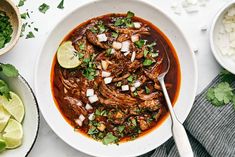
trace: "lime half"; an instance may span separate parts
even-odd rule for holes
[[[24,110],[24,106],[21,99],[20,100],[19,96],[12,92],[10,92],[11,97],[12,98],[8,100],[6,97],[2,96],[0,96],[0,104],[2,104],[5,109],[19,122],[23,122],[21,121],[23,120],[25,111]]]
[[[58,49],[57,54],[57,59],[61,67],[62,66],[64,68],[68,68],[66,69],[78,67],[81,63],[81,60],[80,62],[78,55],[77,57],[77,53],[73,46],[71,41],[67,41],[63,43],[62,43]]]
[[[6,111],[2,105],[0,105],[0,132],[2,132],[2,131],[5,127],[11,115]],[[1,147],[0,149],[1,151]]]
[[[6,144],[5,140],[1,139],[0,140],[0,152],[4,151],[6,148]]]
[[[12,149],[17,147],[21,145],[23,137],[23,131],[21,123],[20,123],[17,121],[13,119],[10,119],[4,131],[3,136],[4,141],[5,139],[6,144],[6,148],[8,148]]]

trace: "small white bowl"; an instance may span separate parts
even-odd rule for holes
[[[212,52],[218,63],[227,70],[234,74],[235,74],[235,57],[234,55],[234,59],[229,56],[224,56],[220,51],[218,44],[219,40],[218,37],[222,27],[223,27],[223,25],[222,21],[224,16],[230,7],[235,6],[235,1],[233,0],[233,1],[227,4],[220,9],[214,18],[211,28],[210,33],[210,44]]]
[[[20,37],[22,27],[22,23],[20,14],[19,10],[16,6],[12,1],[13,0],[0,0],[0,11],[2,11],[6,12],[7,16],[10,18],[10,22],[12,26],[13,32],[11,36],[11,38],[10,42],[6,44],[4,48],[0,49],[0,55],[4,54],[11,50],[16,44]]]
[[[14,92],[18,95],[19,95],[22,100],[24,104],[25,110],[25,116],[22,123],[24,134],[22,144],[21,146],[15,149],[10,149],[0,153],[0,157],[26,157],[32,149],[37,137],[39,129],[39,121],[40,123],[39,110],[36,98],[32,90],[27,82],[22,76],[18,76],[17,78],[8,78],[0,74],[0,78],[4,80],[9,86],[10,90]]]

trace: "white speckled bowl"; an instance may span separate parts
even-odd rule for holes
[[[159,146],[169,139],[172,136],[171,131],[171,121],[169,117],[156,129],[146,135],[129,142],[122,143],[119,145],[104,145],[75,131],[66,121],[61,114],[54,103],[50,83],[50,75],[53,58],[59,45],[65,36],[79,24],[86,21],[91,18],[110,13],[125,13],[130,10],[138,16],[150,21],[163,31],[170,40],[174,46],[178,55],[181,68],[181,86],[179,95],[174,108],[177,116],[182,123],[185,120],[190,111],[195,97],[197,84],[197,71],[194,53],[190,47],[184,35],[175,23],[168,17],[166,13],[148,1],[144,0],[97,0],[93,1],[87,1],[86,4],[79,7],[68,15],[57,24],[47,38],[37,62],[35,73],[35,89],[39,104],[40,109],[46,121],[56,134],[63,140],[71,146],[80,151],[94,156],[111,157],[119,157],[136,156],[147,152]]]
[[[25,110],[25,116],[22,123],[23,127],[24,134],[22,144],[21,146],[15,149],[5,151],[0,153],[0,157],[25,157],[28,155],[32,148],[36,140],[38,134],[39,128],[39,123],[40,119],[39,114],[39,109],[38,107],[36,98],[31,88],[27,82],[22,76],[18,76],[17,78],[8,78],[0,74],[0,78],[7,82],[11,91],[12,91],[19,95],[22,100],[24,104]]]
[[[0,49],[0,55],[1,55],[11,50],[16,44],[20,37],[22,25],[20,13],[18,9],[14,3],[13,4],[12,0],[0,0],[0,10],[6,12],[7,16],[9,16],[11,24],[12,24],[13,30],[12,37],[10,42],[6,44],[4,48]]]
[[[214,18],[211,28],[210,33],[210,43],[212,52],[218,63],[227,70],[234,74],[235,74],[235,55],[233,60],[230,56],[226,56],[222,55],[218,46],[219,41],[218,40],[218,36],[221,29],[222,26],[223,28],[223,22],[222,24],[223,17],[226,13],[229,8],[234,5],[235,7],[235,1],[232,1],[221,8],[218,12]]]

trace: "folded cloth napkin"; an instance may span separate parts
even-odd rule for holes
[[[235,110],[231,104],[220,107],[216,107],[210,104],[206,99],[206,93],[209,88],[218,84],[221,80],[220,76],[217,76],[208,86],[203,92],[196,97],[195,102],[189,115],[184,123],[184,126],[187,131],[189,138],[195,157],[235,157]],[[176,146],[174,142],[173,137],[156,149],[148,153],[141,156],[142,157],[179,157]],[[235,80],[232,84],[233,89],[235,86]]]

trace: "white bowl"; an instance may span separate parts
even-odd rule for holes
[[[19,95],[22,100],[24,104],[25,110],[25,116],[22,123],[24,132],[23,141],[21,146],[15,149],[9,150],[7,150],[1,153],[0,154],[1,157],[24,157],[28,155],[32,148],[36,140],[38,134],[39,128],[39,123],[40,119],[39,114],[39,110],[36,99],[32,90],[27,82],[22,76],[18,76],[17,78],[8,78],[1,75],[0,78],[7,82],[11,91],[15,92],[18,96]]]
[[[35,85],[36,95],[38,99],[40,109],[44,117],[49,125],[58,136],[72,147],[85,153],[95,156],[111,157],[110,156],[117,157],[136,156],[147,152],[159,146],[172,136],[171,131],[171,121],[169,116],[162,125],[150,133],[133,141],[122,143],[119,146],[115,145],[103,145],[103,144],[74,131],[74,129],[67,123],[54,103],[50,83],[50,76],[53,58],[59,45],[65,36],[78,25],[83,22],[94,17],[110,13],[124,13],[128,11],[133,11],[138,16],[150,21],[163,31],[173,44],[178,54],[181,67],[181,87],[179,96],[174,109],[180,121],[183,122],[189,113],[193,103],[195,96],[197,84],[197,71],[194,53],[193,52],[183,34],[176,24],[162,11],[158,8],[154,6],[149,2],[142,0],[97,0],[99,1],[88,2],[84,5],[81,6],[72,12],[57,24],[45,41],[45,44],[38,59],[35,72]]]
[[[235,1],[232,1],[221,8],[218,12],[214,18],[211,28],[210,33],[210,43],[212,52],[218,63],[227,70],[234,74],[235,74],[235,56],[233,60],[230,56],[226,56],[222,55],[218,46],[219,41],[218,40],[218,36],[223,25],[222,21],[224,16],[228,10],[232,5],[235,5]]]

